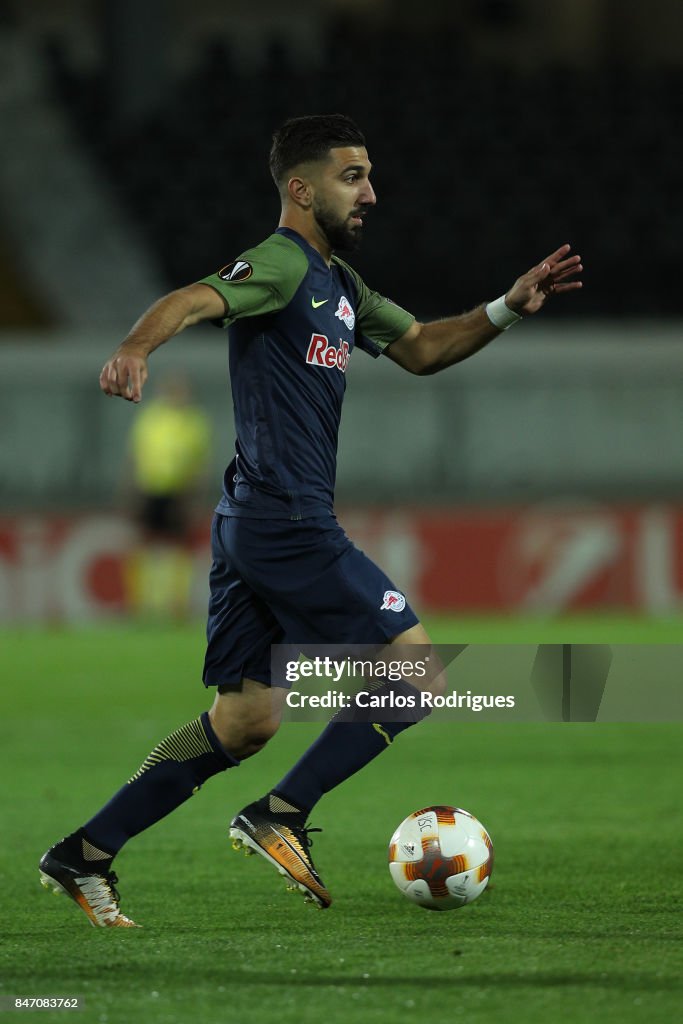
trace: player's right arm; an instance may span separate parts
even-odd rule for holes
[[[188,327],[205,320],[217,320],[226,316],[226,302],[215,289],[205,284],[198,283],[174,291],[158,300],[135,324],[126,338],[103,367],[100,377],[100,387],[107,395],[120,397],[136,403],[140,402],[144,385],[148,375],[147,364],[148,356],[162,344]]]

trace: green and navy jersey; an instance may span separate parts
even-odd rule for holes
[[[287,228],[279,228],[269,238],[202,282],[214,288],[226,300],[227,312],[222,324],[229,329],[229,361],[236,430],[236,455],[225,473],[223,496],[217,510],[222,514],[267,518],[299,518],[327,513],[333,509],[338,435],[348,362],[356,346],[375,357],[410,328],[413,316],[369,288],[349,265],[333,256],[330,266],[299,234]]]

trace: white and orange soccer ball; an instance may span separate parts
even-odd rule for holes
[[[392,835],[389,847],[389,869],[395,884],[409,900],[427,909],[443,911],[457,909],[475,900],[487,887],[493,866],[494,854],[491,838],[481,822],[467,811],[449,806],[431,806],[415,812],[404,819]]]

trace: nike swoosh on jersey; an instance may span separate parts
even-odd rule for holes
[[[311,303],[313,308],[315,309],[321,306],[326,303],[328,299],[317,301],[312,296]]]

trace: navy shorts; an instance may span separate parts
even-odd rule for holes
[[[309,644],[383,644],[416,624],[419,620],[402,595],[384,572],[351,542],[332,515],[296,520],[226,517],[216,513],[212,527],[212,558],[206,653],[203,677],[205,686],[238,686],[243,677],[271,684],[270,647],[275,644],[289,643],[302,650]]]

